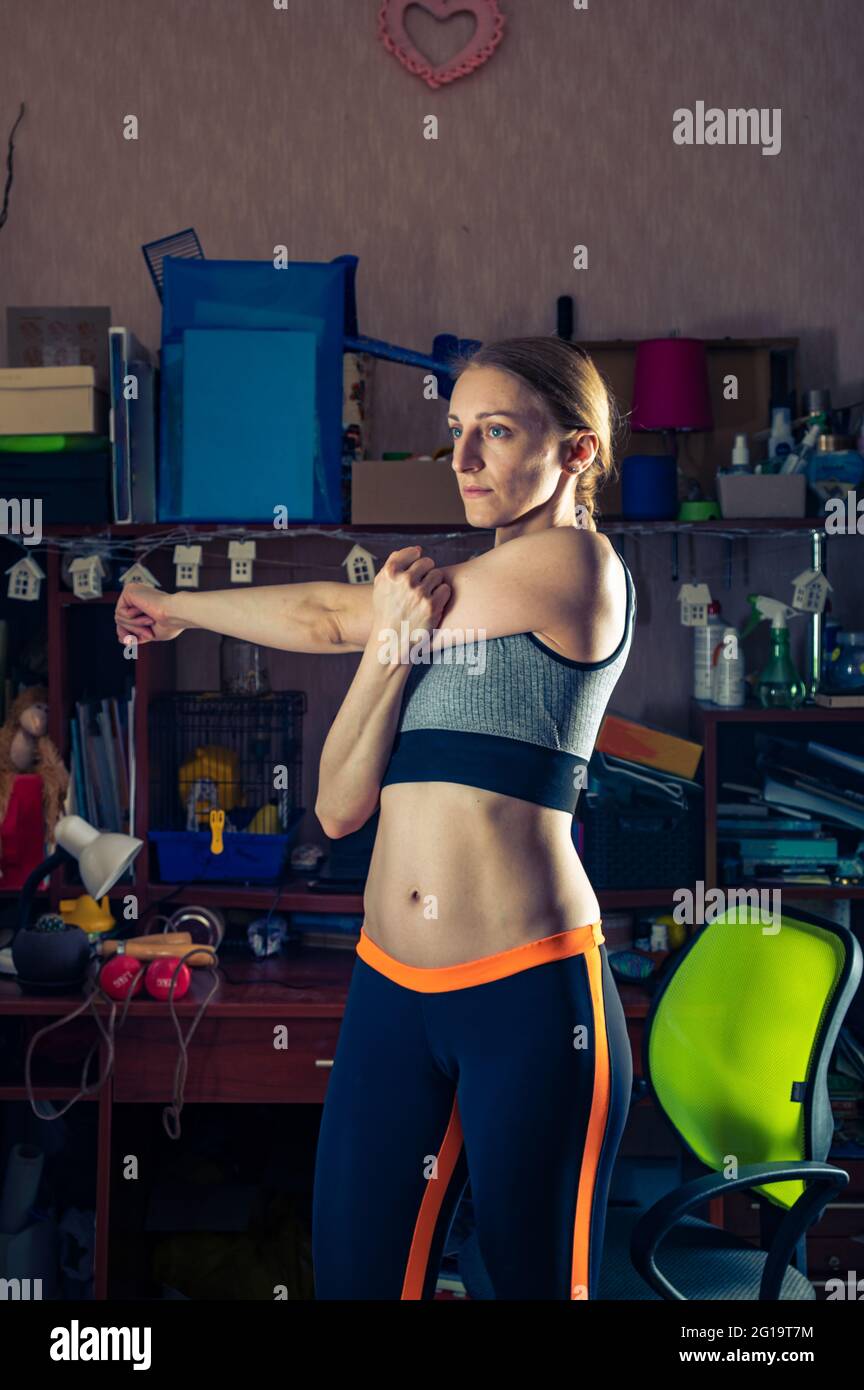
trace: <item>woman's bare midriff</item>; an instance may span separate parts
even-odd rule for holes
[[[405,964],[423,967],[448,966],[487,955],[599,920],[599,905],[572,841],[571,814],[481,789],[446,782],[392,783],[381,790],[379,823],[364,898],[364,930],[383,950]]]

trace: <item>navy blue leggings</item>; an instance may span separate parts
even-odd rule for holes
[[[430,969],[404,966],[362,932],[324,1106],[317,1151],[313,1211],[313,1261],[317,1299],[431,1299],[450,1224],[469,1176],[478,1244],[496,1299],[587,1299],[596,1298],[611,1172],[627,1116],[632,1085],[632,1059],[625,1019],[598,922],[457,966]]]

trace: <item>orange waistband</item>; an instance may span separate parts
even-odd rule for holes
[[[594,923],[571,929],[493,954],[448,966],[436,967],[418,967],[402,963],[387,953],[371,939],[362,926],[356,952],[364,962],[396,983],[407,988],[423,992],[442,992],[487,983],[513,974],[528,968],[583,953],[605,941],[601,919]]]

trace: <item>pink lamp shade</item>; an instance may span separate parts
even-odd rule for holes
[[[631,429],[644,431],[665,430],[710,430],[713,425],[705,343],[701,340],[677,337],[641,341],[637,344],[631,418]]]

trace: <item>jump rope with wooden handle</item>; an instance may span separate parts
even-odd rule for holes
[[[135,937],[124,940],[107,939],[97,944],[94,954],[107,958],[117,955],[125,955],[141,961],[147,961],[160,957],[174,957],[182,950],[188,951],[194,944],[190,932],[177,932]],[[191,967],[202,967],[208,965],[211,959],[212,947],[200,945],[200,955],[191,954],[187,962]]]

